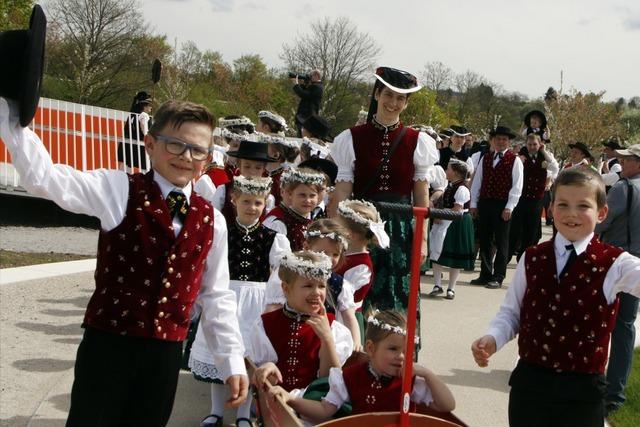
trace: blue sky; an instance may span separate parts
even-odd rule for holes
[[[282,0],[142,0],[145,18],[156,33],[166,34],[172,44],[192,40],[202,49],[217,50],[228,63],[244,54],[259,54],[270,67],[282,67],[280,56],[283,43],[293,40],[296,35],[306,32],[311,22],[323,17],[347,16],[361,31],[369,33],[383,49],[378,64],[402,68],[418,74],[428,61],[441,61],[457,72],[472,70],[501,85],[508,91],[516,91],[531,97],[541,96],[549,86],[560,87],[560,71],[563,71],[565,92],[573,88],[583,91],[606,91],[605,99],[640,96],[640,0],[481,0],[399,0],[394,2],[373,0],[321,0],[315,2]],[[390,4],[402,9],[389,9]]]

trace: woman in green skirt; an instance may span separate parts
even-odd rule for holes
[[[328,210],[331,215],[335,215],[338,202],[349,198],[400,203],[427,208],[429,197],[428,168],[438,161],[439,156],[435,141],[425,133],[405,126],[400,122],[400,115],[407,107],[410,94],[421,89],[415,76],[403,71],[381,66],[375,73],[376,80],[366,123],[346,130],[335,138],[332,148],[332,157],[339,169],[335,187]],[[394,309],[406,312],[409,292],[409,277],[412,243],[412,218],[408,215],[404,216],[393,214],[380,210],[381,219],[386,222],[385,229],[391,240],[389,249],[373,248],[370,252],[373,261],[374,281],[365,301],[365,311],[372,308],[383,310]],[[420,255],[426,257],[426,232]]]
[[[464,184],[469,175],[469,169],[467,163],[452,158],[449,162],[446,172],[449,183],[443,195],[443,207],[464,212],[462,220],[458,221],[441,221],[433,226],[430,234],[432,266],[434,275],[435,285],[429,296],[437,296],[444,293],[441,283],[443,269],[449,266],[449,282],[445,298],[451,300],[455,299],[455,286],[461,269],[468,269],[474,266],[474,244],[473,221],[468,212],[470,200],[470,191]]]

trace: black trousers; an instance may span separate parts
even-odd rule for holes
[[[510,228],[509,237],[509,261],[514,254],[518,260],[527,248],[534,245],[539,241],[541,222],[541,216],[543,201],[542,199],[525,199],[521,198],[513,212]]]
[[[171,342],[152,339],[121,336],[104,332],[91,328],[87,328],[78,349],[74,373],[74,381],[71,396],[71,406],[66,427],[119,427],[132,426],[165,427],[171,414],[178,380],[183,342]]]
[[[520,360],[512,374],[509,382],[511,389],[509,400],[509,426],[514,427],[602,427],[604,423],[604,397],[605,381],[603,375],[568,372],[559,373],[551,369],[531,364]]]
[[[506,269],[508,261],[510,221],[504,221],[501,216],[506,204],[506,200],[482,199],[478,203],[478,220],[480,247],[481,270],[480,277],[485,280],[494,280],[502,283],[506,275]],[[495,242],[495,259],[493,256],[493,245]]]

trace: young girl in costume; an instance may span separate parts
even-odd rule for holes
[[[243,340],[246,348],[252,327],[263,312],[265,287],[271,268],[275,268],[282,254],[290,251],[286,237],[267,228],[260,224],[259,219],[270,191],[271,182],[270,178],[236,176],[233,181],[232,202],[236,206],[237,216],[228,226],[228,258],[230,277],[230,287],[236,294],[238,319]],[[189,366],[197,380],[211,383],[211,413],[200,424],[207,427],[221,425],[224,405],[227,398],[224,386],[218,375],[218,369],[212,363],[212,358],[202,330],[198,330],[191,352]],[[249,426],[251,400],[250,396],[237,411],[236,426],[243,427]]]
[[[451,300],[455,298],[455,286],[460,273],[460,269],[471,269],[474,264],[474,244],[473,221],[468,213],[470,198],[470,193],[465,183],[469,175],[468,163],[455,159],[450,159],[446,174],[449,184],[443,194],[442,199],[444,208],[464,212],[463,217],[460,221],[435,220],[430,233],[430,256],[434,275],[435,285],[429,296],[436,296],[443,293],[441,282],[444,267],[449,267],[449,282],[445,297]]]
[[[283,199],[281,192],[281,180],[282,174],[294,167],[300,152],[300,148],[298,140],[293,138],[287,138],[279,136],[270,136],[269,141],[269,154],[277,160],[273,163],[268,166],[275,165],[269,172],[269,176],[273,179],[274,184],[272,188],[272,194],[275,199],[276,205],[279,205]],[[285,204],[289,204],[287,200]]]
[[[364,336],[364,324],[362,312],[363,303],[374,280],[374,273],[372,261],[368,249],[370,245],[387,249],[389,245],[389,238],[384,229],[384,225],[376,209],[371,203],[358,200],[346,200],[339,203],[338,208],[338,215],[348,231],[348,247],[345,262],[341,264],[337,272],[343,276],[345,280],[352,284],[355,290],[354,299],[357,307],[356,312],[356,317],[360,326],[361,336]]]
[[[367,330],[365,348],[370,360],[344,368],[331,368],[329,376],[330,391],[322,401],[308,400],[297,396],[278,387],[272,391],[273,395],[281,395],[298,414],[315,423],[328,420],[339,410],[344,403],[350,403],[352,407],[352,415],[375,412],[398,411],[401,400],[402,384],[402,373],[406,343],[406,322],[404,317],[396,311],[388,310],[367,318]],[[411,410],[415,411],[415,404],[424,403],[436,411],[449,412],[455,408],[455,400],[450,390],[432,371],[418,364],[413,364],[413,387],[411,395]]]
[[[353,352],[353,342],[349,330],[335,319],[333,314],[327,313],[324,305],[327,291],[327,281],[331,275],[331,260],[327,255],[311,251],[301,251],[285,255],[280,261],[279,274],[286,300],[283,308],[263,314],[254,325],[249,348],[250,358],[258,367],[254,379],[260,389],[268,378],[274,379],[287,391],[303,389],[318,377],[328,376],[330,368],[339,368]]]
[[[336,320],[343,324],[350,330],[356,351],[361,351],[361,336],[355,314],[356,305],[354,301],[354,290],[352,285],[343,279],[342,275],[335,273],[337,266],[342,263],[347,246],[346,231],[342,225],[333,219],[319,219],[312,222],[305,234],[306,238],[303,248],[316,252],[321,252],[328,256],[331,260],[333,270],[327,283],[328,289],[325,305],[327,312],[332,313],[336,316]],[[266,311],[271,311],[279,309],[283,306],[285,299],[280,280],[277,273],[273,273],[268,281],[265,300],[267,306]]]
[[[302,249],[305,238],[304,234],[311,220],[311,213],[319,203],[319,198],[327,186],[325,175],[310,169],[300,168],[288,171],[283,174],[281,181],[281,186],[285,199],[289,200],[288,204],[282,203],[270,211],[264,221],[264,225],[287,236],[294,251]]]

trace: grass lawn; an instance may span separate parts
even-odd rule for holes
[[[640,415],[640,348],[636,348],[634,351],[634,356],[632,370],[625,392],[626,400],[625,404],[608,419],[609,423],[614,427],[634,427],[639,425]]]
[[[91,256],[78,255],[74,254],[44,253],[37,253],[17,252],[4,250],[0,250],[0,269],[47,263],[68,261],[92,258]]]

